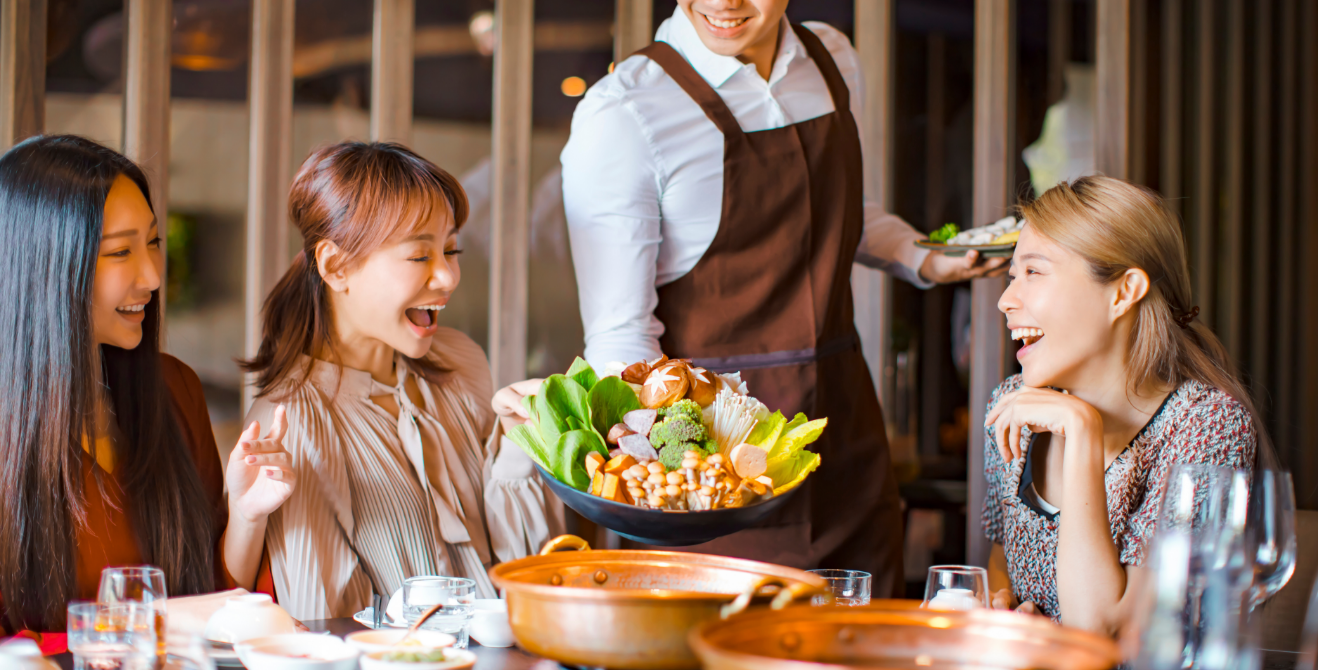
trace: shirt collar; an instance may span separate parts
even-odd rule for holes
[[[673,16],[663,22],[656,32],[655,40],[669,43],[713,88],[719,88],[747,65],[736,58],[717,54],[705,47],[690,20],[680,6],[675,9]],[[802,44],[785,17],[782,21],[778,54],[772,69],[768,85],[773,84],[784,76],[793,61],[808,57]]]

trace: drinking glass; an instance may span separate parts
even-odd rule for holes
[[[1260,659],[1255,638],[1247,619],[1247,602],[1255,571],[1247,529],[1250,485],[1245,471],[1203,464],[1177,464],[1169,473],[1159,515],[1159,523],[1145,564],[1149,571],[1145,593],[1140,595],[1135,616],[1141,623],[1140,651],[1132,666],[1140,670],[1178,670],[1185,668],[1246,670],[1256,667]]]
[[[160,568],[149,566],[128,566],[124,567],[106,567],[102,572],[98,593],[98,602],[106,604],[115,605],[135,603],[147,606],[155,611],[155,631],[158,648],[158,656],[161,666],[165,660],[166,648],[166,637],[167,593],[164,573]]]
[[[461,649],[467,648],[469,623],[474,615],[475,593],[475,583],[473,579],[430,576],[421,576],[405,579],[403,587],[403,609],[406,620],[410,626],[428,609],[437,604],[442,604],[442,608],[425,621],[421,628],[452,634],[457,640],[455,647]]]
[[[118,605],[87,602],[73,602],[68,606],[67,615],[68,647],[74,658],[74,670],[151,670],[160,666],[156,653],[155,612],[151,606],[133,603]]]
[[[870,573],[861,571],[837,569],[817,569],[807,571],[820,577],[826,582],[829,593],[816,595],[812,599],[812,605],[829,605],[860,606],[869,605],[871,598],[871,584],[872,578]]]
[[[929,567],[925,596],[921,607],[930,609],[949,610],[965,610],[990,607],[987,573],[986,569],[974,566],[946,565]]]
[[[1274,595],[1286,585],[1294,572],[1296,563],[1295,504],[1291,474],[1284,471],[1268,469],[1256,471],[1252,486],[1248,524],[1251,530],[1254,573],[1254,583],[1250,593],[1250,609],[1255,608]]]

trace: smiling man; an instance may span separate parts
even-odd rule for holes
[[[873,592],[881,598],[901,588],[901,515],[880,410],[853,324],[850,270],[856,260],[922,286],[980,276],[1001,265],[928,254],[912,244],[923,235],[863,196],[863,153],[857,125],[864,97],[857,54],[844,35],[823,23],[793,24],[784,18],[788,0],[679,0],[679,8],[657,29],[656,42],[620,64],[589,91],[575,112],[570,139],[562,154],[564,195],[586,338],[586,356],[594,366],[656,358],[661,352],[722,372],[740,370],[752,393],[774,409],[830,419],[817,447],[823,463],[780,515],[763,525],[694,549],[797,566],[859,569],[874,573]]]

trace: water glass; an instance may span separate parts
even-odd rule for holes
[[[102,572],[98,593],[98,602],[113,605],[138,604],[151,608],[155,614],[154,628],[157,641],[159,662],[163,665],[166,652],[166,637],[167,593],[164,573],[160,568],[149,566],[129,566],[125,567],[106,567]]]
[[[1255,608],[1274,595],[1286,585],[1294,572],[1296,563],[1295,502],[1291,474],[1284,471],[1266,469],[1255,472],[1249,507],[1249,526],[1251,530],[1254,571],[1254,583],[1250,593],[1250,608]]]
[[[826,583],[829,593],[816,595],[812,599],[812,605],[829,605],[860,606],[869,605],[871,598],[871,574],[863,571],[836,569],[817,569],[807,571],[822,578]]]
[[[152,607],[136,603],[119,605],[85,602],[73,602],[68,606],[67,615],[68,648],[74,659],[74,670],[152,670],[160,666],[156,652],[155,613]]]
[[[930,609],[947,610],[966,610],[990,607],[987,572],[984,568],[973,566],[947,565],[929,567],[925,596],[921,607]]]
[[[468,646],[468,628],[474,614],[475,594],[475,583],[473,579],[433,576],[421,576],[405,579],[403,587],[403,607],[405,619],[410,626],[426,611],[436,604],[442,604],[442,608],[427,619],[422,628],[451,634],[457,638],[455,648],[464,649]]]

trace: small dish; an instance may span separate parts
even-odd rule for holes
[[[435,662],[389,661],[382,658],[387,652],[375,652],[362,656],[360,660],[361,670],[464,670],[472,668],[475,664],[476,658],[475,653],[465,650],[443,649],[445,660]]]
[[[509,620],[506,600],[497,599],[476,599],[474,607],[474,614],[470,624],[469,636],[483,647],[503,648],[512,646],[515,641]]]
[[[261,593],[251,593],[228,598],[223,606],[210,617],[205,628],[204,638],[215,642],[234,644],[254,638],[296,633],[297,629],[293,618],[282,608],[274,603],[270,595]]]
[[[406,635],[406,630],[396,629],[391,630],[382,629],[353,632],[344,638],[345,642],[365,654],[394,650],[394,645]],[[457,641],[453,635],[436,631],[426,630],[418,630],[412,636],[409,642],[414,641],[419,643],[417,649],[433,649],[450,647]]]
[[[238,656],[248,670],[356,670],[361,652],[338,638],[322,635],[296,633],[255,638],[235,645]]]
[[[368,628],[374,628],[374,607],[367,607],[367,608],[353,615],[354,621]],[[398,623],[393,621],[386,611],[381,621],[380,629],[395,628],[407,629],[407,623]]]

